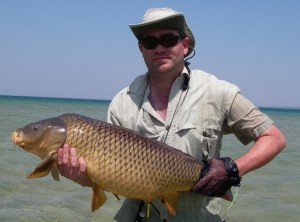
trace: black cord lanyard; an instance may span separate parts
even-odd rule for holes
[[[185,77],[182,87],[182,91],[180,95],[180,97],[178,101],[173,115],[171,121],[169,125],[167,126],[166,127],[167,132],[165,137],[163,141],[165,143],[167,139],[169,133],[169,129],[170,130],[173,123],[173,121],[177,112],[179,108],[179,104],[181,103],[182,97],[185,91],[188,90],[188,86],[190,78],[191,77],[186,74],[185,73],[184,79]],[[188,93],[186,93],[185,98],[187,94]]]
[[[180,95],[180,97],[178,101],[173,115],[170,123],[169,126],[166,127],[167,133],[163,141],[165,143],[167,138],[175,116],[179,108],[179,105],[182,99],[182,97],[185,91],[188,90],[189,83],[190,79],[190,75],[191,71],[188,66],[189,64],[189,63],[185,61],[185,65],[189,73],[184,75],[184,80],[182,86],[182,91]],[[145,216],[146,215],[141,212],[144,205],[144,201],[141,201],[139,205],[139,208],[135,219],[134,222],[142,222]],[[144,101],[146,92],[149,85],[149,80],[148,83],[145,88],[139,107],[139,111],[141,109],[143,102]],[[160,216],[160,213],[158,209],[152,204],[151,204],[157,212]],[[186,91],[185,98],[187,94],[187,92]]]
[[[173,115],[170,124],[167,126],[166,127],[167,133],[163,142],[166,142],[167,136],[168,138],[169,131],[171,127],[175,116],[179,108],[179,105],[182,99],[183,93],[187,90],[188,90],[189,83],[191,70],[189,68],[189,63],[187,62],[185,62],[185,66],[188,72],[188,74],[184,74],[184,80],[182,86],[182,91],[179,99],[177,104]],[[147,84],[143,93],[141,101],[139,106],[139,110],[141,109],[143,102],[144,101],[146,92],[149,85],[149,80]]]

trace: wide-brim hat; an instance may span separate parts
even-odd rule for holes
[[[193,34],[191,30],[187,24],[185,20],[184,14],[180,12],[177,12],[169,8],[151,8],[146,11],[143,17],[142,23],[136,24],[130,24],[129,26],[134,34],[138,40],[141,40],[142,33],[156,29],[171,29],[176,30],[180,33],[189,38],[189,46],[188,53],[184,56],[186,57],[192,53],[194,49],[195,45],[195,39]]]

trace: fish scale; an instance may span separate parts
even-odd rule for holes
[[[92,194],[92,211],[97,209],[105,203],[106,199],[104,191],[112,192],[114,194],[136,199],[151,201],[161,197],[170,213],[176,214],[176,204],[181,192],[188,192],[199,179],[202,163],[194,158],[176,149],[156,140],[145,137],[132,130],[77,114],[72,114],[68,113],[60,116],[39,121],[28,125],[23,128],[17,130],[11,135],[12,139],[16,145],[22,144],[22,148],[39,156],[43,160],[27,178],[37,178],[47,175],[51,170],[52,176],[57,175],[56,162],[56,151],[65,143],[72,147],[76,148],[77,157],[83,157],[87,167],[87,174],[93,183]],[[39,129],[35,131],[33,129],[33,125]]]

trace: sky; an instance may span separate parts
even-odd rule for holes
[[[28,96],[111,100],[116,93],[131,83],[135,77],[144,74],[147,70],[140,52],[137,46],[137,42],[128,25],[140,23],[144,13],[148,8],[157,7],[170,7],[177,11],[184,13],[188,24],[193,32],[196,40],[196,55],[190,60],[192,69],[200,69],[238,86],[242,94],[258,106],[277,107],[300,107],[300,1],[296,0],[196,0],[192,1],[152,0],[103,1],[61,0],[42,1],[38,0],[0,0],[0,95],[7,95]]]

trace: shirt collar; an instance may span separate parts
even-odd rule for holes
[[[142,97],[144,95],[147,88],[149,84],[148,75],[149,75],[148,72],[146,74],[139,76],[129,85],[129,93],[134,94],[135,94]],[[184,74],[185,76],[185,81],[182,83],[187,85],[186,86],[186,87],[188,86],[188,82],[190,78],[190,74],[187,68],[185,66],[181,73],[181,75],[177,78],[181,78]]]

